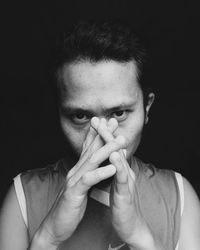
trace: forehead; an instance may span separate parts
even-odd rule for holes
[[[92,63],[88,61],[83,61],[76,63],[68,64],[64,66],[61,73],[62,75],[62,80],[65,88],[62,101],[64,105],[71,104],[83,106],[99,105],[112,106],[116,103],[120,103],[129,102],[138,97],[139,92],[141,92],[137,79],[137,71],[135,63],[133,61],[125,63],[121,63],[113,61],[103,61],[95,63]]]

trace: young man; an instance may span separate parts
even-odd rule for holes
[[[0,249],[4,250],[41,249],[81,249],[106,250],[110,249],[167,250],[198,250],[200,245],[200,207],[198,198],[188,181],[179,174],[169,170],[159,170],[149,164],[145,164],[134,156],[140,141],[144,124],[148,123],[148,114],[154,99],[154,94],[146,91],[141,81],[141,76],[144,53],[139,44],[138,40],[130,28],[121,24],[112,22],[96,23],[85,22],[80,24],[66,37],[56,70],[57,82],[60,95],[59,106],[61,126],[77,157],[76,163],[71,161],[72,157],[66,151],[66,157],[55,164],[42,169],[37,169],[25,172],[15,178],[13,185],[8,193],[1,211],[0,238]]]

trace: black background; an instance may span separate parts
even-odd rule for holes
[[[151,110],[149,123],[146,129],[142,143],[137,153],[143,160],[153,162],[158,168],[169,168],[181,172],[192,184],[200,196],[199,173],[200,151],[199,115],[200,101],[199,79],[199,46],[200,42],[199,35],[199,9],[196,1],[162,1],[92,0],[88,1],[68,0],[69,1],[39,2],[30,1],[22,2],[9,2],[2,8],[1,49],[1,102],[3,107],[1,129],[2,135],[1,140],[3,147],[1,164],[1,200],[4,195],[14,176],[27,169],[41,167],[56,160],[65,155],[67,151],[67,145],[62,136],[59,126],[56,110],[54,91],[50,78],[48,66],[51,59],[51,52],[56,43],[56,37],[64,30],[66,25],[78,19],[113,18],[129,19],[134,26],[147,38],[150,58],[147,76],[149,83],[154,88],[156,95],[156,100]]]

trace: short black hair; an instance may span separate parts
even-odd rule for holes
[[[133,31],[131,25],[126,22],[119,20],[108,20],[104,21],[80,21],[71,26],[69,30],[65,33],[59,46],[56,51],[55,66],[54,70],[56,78],[57,85],[59,93],[63,87],[61,81],[60,75],[60,70],[65,64],[83,61],[88,61],[95,63],[105,60],[106,61],[113,60],[119,62],[126,63],[124,62],[134,61],[136,66],[137,72],[137,78],[141,88],[145,96],[146,89],[142,83],[142,75],[143,69],[146,59],[146,53],[143,42],[139,38],[135,31]]]

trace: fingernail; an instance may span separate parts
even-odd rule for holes
[[[125,149],[123,149],[123,152],[126,158],[127,152],[127,150]]]

